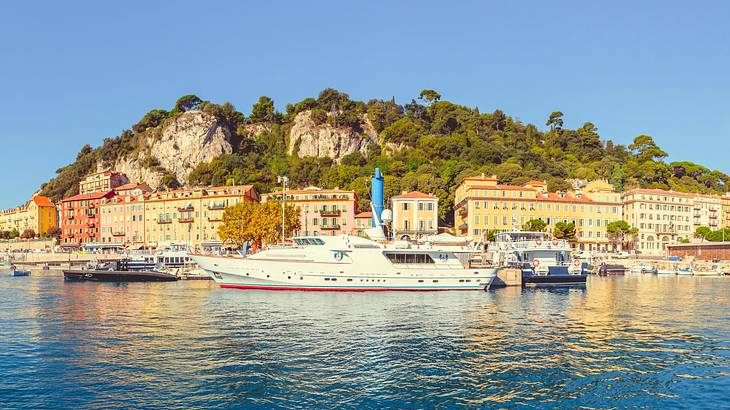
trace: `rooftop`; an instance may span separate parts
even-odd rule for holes
[[[412,192],[403,193],[403,194],[392,197],[391,199],[395,200],[404,199],[434,199],[434,200],[438,199],[437,197],[417,191],[410,191]]]

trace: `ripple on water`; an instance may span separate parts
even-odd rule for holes
[[[119,285],[64,282],[58,274],[46,272],[27,278],[0,278],[0,349],[5,353],[0,364],[0,396],[4,407],[223,407],[301,408],[305,407],[402,408],[522,406],[531,407],[632,407],[726,407],[730,377],[730,278],[658,278],[654,277],[592,278],[584,289],[504,289],[493,292],[393,293],[339,293],[253,292],[218,289],[207,282]]]

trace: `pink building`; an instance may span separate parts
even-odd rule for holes
[[[322,235],[357,234],[357,229],[355,221],[355,216],[357,208],[357,196],[355,192],[336,189],[323,189],[315,187],[310,187],[300,190],[286,190],[286,201],[297,206],[301,214],[300,218],[301,226],[299,231],[294,235],[315,236]],[[281,199],[283,193],[280,191],[261,195],[262,202]]]
[[[138,195],[118,195],[101,201],[100,211],[101,221],[101,243],[108,244],[133,245],[144,245],[145,222],[144,217],[145,212],[144,195],[140,194]]]

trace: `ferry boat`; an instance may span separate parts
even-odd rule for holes
[[[493,255],[493,263],[498,266],[519,267],[522,271],[522,280],[525,285],[545,285],[585,283],[587,279],[587,264],[579,259],[572,256],[570,246],[566,240],[550,238],[546,232],[531,232],[514,231],[495,234],[495,241],[489,245],[488,249]]]
[[[214,281],[223,288],[274,290],[328,291],[432,291],[455,290],[484,290],[495,275],[497,268],[480,256],[476,249],[468,247],[413,245],[405,243],[384,243],[355,236],[341,235],[337,236],[310,236],[294,237],[292,246],[273,247],[250,255],[224,256],[192,255],[193,260],[211,275]]]

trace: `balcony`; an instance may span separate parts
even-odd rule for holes
[[[185,207],[179,207],[177,208],[178,212],[190,212],[194,211],[194,207],[191,205],[189,205]]]
[[[208,222],[222,222],[222,217],[208,217]]]
[[[320,226],[320,229],[323,230],[338,230],[342,227],[338,224],[334,224],[336,225],[324,225]]]
[[[87,222],[87,227],[91,228],[95,228],[95,223],[91,222],[89,222],[88,224]]]
[[[206,207],[210,210],[222,210],[226,208],[226,205],[224,204],[211,204]]]
[[[337,217],[341,215],[341,211],[339,210],[320,210],[319,213],[321,217]]]
[[[190,217],[186,218],[178,218],[178,222],[181,223],[192,223],[194,222],[194,218],[193,217]]]
[[[112,236],[125,236],[125,233],[123,232],[116,231],[118,232],[112,232]]]
[[[162,219],[157,221],[158,224],[171,224],[172,222],[172,220],[170,219]]]

